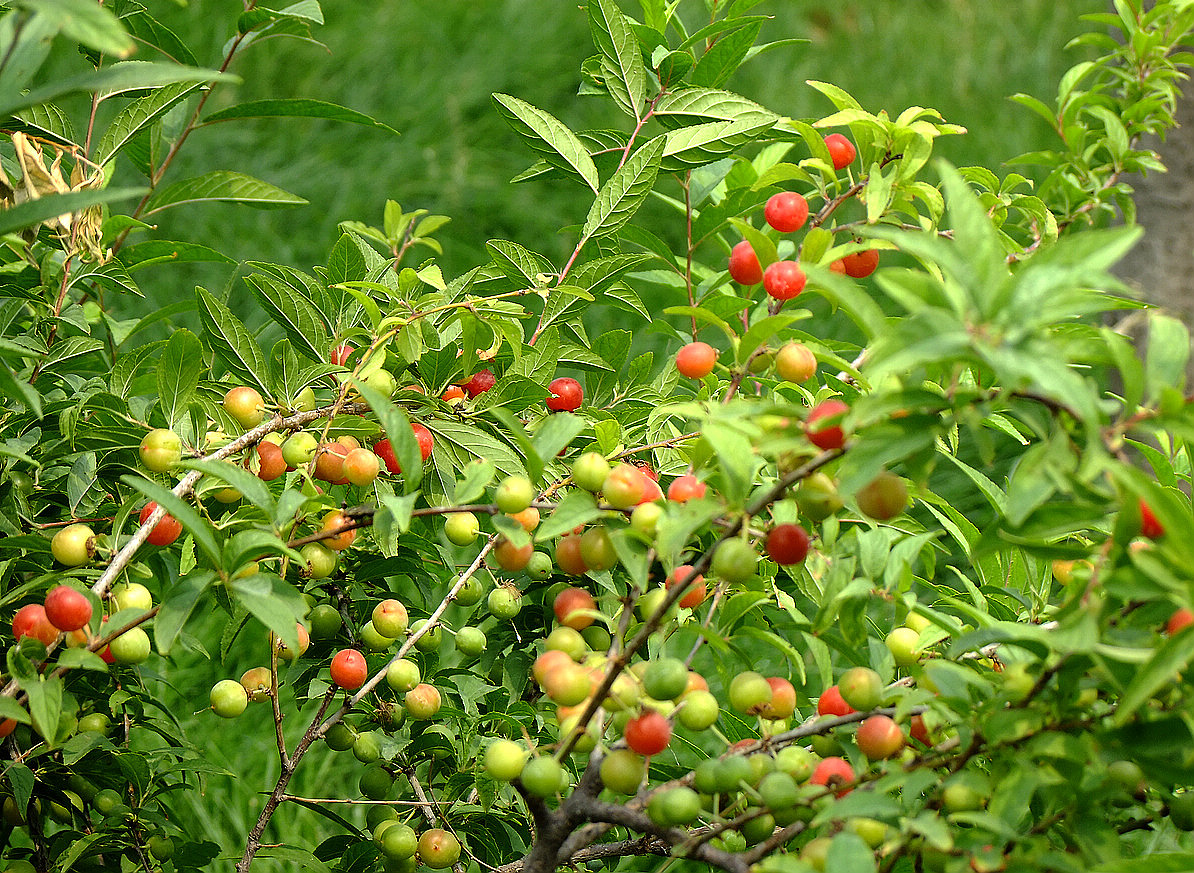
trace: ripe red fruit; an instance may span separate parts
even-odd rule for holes
[[[667,496],[668,500],[673,502],[684,503],[690,500],[704,497],[707,492],[707,485],[697,479],[695,475],[685,474],[676,478],[668,487]]]
[[[806,285],[806,275],[798,263],[794,261],[776,261],[769,265],[764,272],[763,279],[764,288],[769,295],[778,300],[789,300],[799,295]]]
[[[444,391],[441,396],[442,400],[450,405],[454,405],[458,402],[463,400],[465,396],[465,391],[461,386],[455,385],[450,385]]]
[[[364,656],[358,651],[354,649],[345,649],[336,653],[331,662],[330,671],[332,681],[338,686],[347,690],[355,690],[363,684],[368,676],[368,669]]]
[[[560,377],[553,380],[548,387],[551,394],[546,401],[547,407],[554,411],[573,411],[580,407],[583,400],[583,390],[578,381],[569,377]]]
[[[553,603],[553,611],[560,625],[579,631],[593,624],[594,619],[592,615],[581,614],[585,611],[591,611],[596,609],[596,602],[592,595],[582,588],[566,587],[558,593]]]
[[[728,264],[728,270],[732,279],[742,285],[755,285],[763,280],[763,270],[751,244],[746,240],[742,240],[733,247]]]
[[[771,719],[786,719],[794,714],[797,702],[795,689],[791,682],[781,677],[768,677],[766,680],[771,689],[772,695],[770,700],[764,705],[759,714],[764,718]]]
[[[769,199],[765,207],[764,214],[767,223],[776,230],[782,233],[794,232],[803,226],[809,215],[809,209],[806,199],[797,192],[782,192],[774,195]]]
[[[848,411],[848,406],[840,400],[832,399],[821,402],[810,410],[806,424],[808,439],[815,445],[823,450],[834,449],[840,449],[844,444],[845,436],[840,423],[813,428],[813,424],[825,418],[839,417]]]
[[[1155,515],[1148,504],[1141,498],[1139,501],[1139,509],[1141,517],[1141,524],[1140,531],[1141,535],[1149,539],[1159,539],[1164,533],[1164,528]]]
[[[602,490],[606,503],[620,509],[628,509],[642,502],[646,496],[649,479],[638,467],[627,463],[620,463],[611,470],[604,483]]]
[[[585,574],[589,569],[583,559],[580,549],[580,534],[570,534],[562,537],[557,541],[555,552],[555,564],[562,572],[568,575],[577,576]]]
[[[678,351],[675,358],[677,370],[683,375],[689,378],[700,379],[712,372],[718,357],[717,351],[707,343],[696,341],[687,344]]]
[[[835,169],[839,170],[849,165],[856,159],[856,149],[853,143],[842,134],[834,133],[825,137],[824,141],[829,153]]]
[[[463,384],[463,388],[470,398],[474,398],[494,387],[496,383],[496,378],[490,369],[483,369],[472,375],[468,381]]]
[[[770,558],[778,564],[789,565],[803,562],[806,558],[809,550],[810,536],[804,528],[796,524],[779,524],[769,532],[766,542],[766,550]]]
[[[339,531],[322,540],[323,544],[333,551],[341,551],[350,547],[357,535],[357,528],[342,529],[352,523],[351,519],[339,510],[331,510],[323,516],[320,533],[326,533],[332,531]]]
[[[1183,607],[1176,610],[1169,619],[1166,625],[1166,632],[1171,635],[1176,634],[1177,632],[1194,623],[1194,611]]]
[[[20,608],[14,616],[12,625],[14,637],[17,641],[26,636],[36,639],[47,645],[51,643],[57,638],[59,630],[49,620],[42,604],[29,604]]]
[[[910,719],[909,728],[909,734],[912,739],[916,740],[926,746],[931,746],[932,744],[927,728],[922,715],[916,714]],[[1191,618],[1194,619],[1194,614]]]
[[[167,512],[153,528],[147,538],[148,543],[158,546],[168,546],[175,542],[182,533],[182,524]],[[139,524],[144,525],[149,517],[157,508],[157,503],[152,501],[144,505],[139,516]]]
[[[884,715],[875,715],[867,719],[860,725],[855,738],[859,749],[869,760],[883,760],[895,756],[904,747],[906,740],[902,731],[892,719]]]
[[[707,589],[703,575],[697,574],[690,584],[687,590],[678,602],[681,607],[688,608],[694,608],[702,603],[707,595]],[[669,590],[688,578],[693,569],[692,565],[684,564],[676,567],[667,577],[665,581],[665,587]]]
[[[90,622],[93,611],[92,603],[81,591],[66,585],[59,585],[49,592],[45,600],[44,615],[49,622],[60,631],[74,631],[82,628]]]
[[[386,438],[373,445],[373,450],[383,462],[390,473],[395,474],[401,473],[401,467],[396,457],[391,441]],[[412,422],[411,427],[420,451],[421,459],[425,462],[431,455],[434,445],[434,437],[424,425]]]
[[[856,711],[845,702],[837,685],[827,687],[818,700],[817,707],[818,714],[824,716],[842,716],[850,714]]]
[[[337,441],[332,441],[318,446],[315,457],[315,468],[313,474],[315,478],[331,483],[343,484],[344,466],[344,460],[349,451],[348,447]]]
[[[258,477],[264,481],[272,481],[285,473],[287,468],[281,447],[275,443],[269,442],[261,442],[256,447],[259,463]]]
[[[347,344],[341,344],[331,350],[329,357],[330,362],[337,365],[344,366],[348,359],[355,350],[354,346]]]
[[[841,261],[845,274],[854,278],[864,278],[872,274],[877,267],[879,260],[879,251],[875,249],[870,249],[844,256]]]
[[[662,752],[669,744],[672,732],[671,725],[663,715],[653,710],[648,710],[639,716],[630,720],[627,724],[624,733],[628,746],[640,755],[649,756]]]
[[[840,757],[827,757],[818,763],[809,780],[810,784],[822,785],[831,788],[836,788],[840,785],[853,782],[856,778],[853,770],[849,763]],[[843,796],[848,793],[850,789],[837,791],[837,796]]]

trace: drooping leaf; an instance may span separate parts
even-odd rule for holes
[[[256,100],[221,109],[204,117],[199,126],[238,119],[292,117],[317,118],[377,128],[397,136],[399,131],[367,115],[334,103],[308,98],[285,98]]]
[[[144,214],[151,215],[162,210],[187,203],[208,202],[235,202],[259,208],[280,208],[306,204],[308,201],[265,182],[239,172],[227,171],[211,171],[200,176],[180,181],[158,191],[150,200]]]
[[[595,194],[598,190],[599,180],[597,168],[584,145],[572,131],[552,115],[510,95],[495,93],[493,98],[503,115],[515,130],[535,150],[545,155],[549,164],[578,176]]]

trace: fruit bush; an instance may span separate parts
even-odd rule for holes
[[[1081,40],[1099,53],[1064,77],[1055,106],[1017,94],[1058,133],[1057,150],[1020,157],[1039,178],[934,161],[935,139],[965,132],[925,107],[874,115],[833,84],[816,81],[827,115],[796,120],[727,90],[735,69],[765,51],[753,3],[640,3],[636,19],[609,0],[587,3],[595,52],[579,64],[580,95],[609,101],[621,124],[580,132],[514,95],[494,94],[494,105],[535,155],[520,184],[576,186],[592,203],[572,228],[574,255],[557,265],[519,241],[491,240],[489,262],[449,279],[429,260],[445,218],[386,202],[381,228],[345,221],[324,265],[306,271],[260,257],[219,293],[199,287],[167,308],[123,321],[112,314],[183,262],[230,262],[202,242],[157,239],[152,216],[202,200],[284,207],[298,198],[235,170],[168,182],[174,157],[200,127],[239,119],[310,116],[377,125],[362,114],[314,100],[266,100],[207,110],[243,53],[272,36],[309,39],[322,14],[313,0],[276,11],[249,3],[212,70],[139,4],[47,0],[2,4],[0,356],[0,604],[12,618],[1,711],[4,856],[9,870],[238,869],[533,871],[694,863],[730,871],[1125,871],[1194,868],[1193,686],[1194,549],[1184,327],[1152,311],[1146,354],[1107,324],[1107,314],[1141,307],[1109,271],[1135,239],[1128,174],[1163,169],[1140,139],[1170,127],[1194,4],[1121,0]],[[184,692],[211,721],[271,710],[280,776],[263,793],[257,822],[238,845],[215,845],[181,805],[221,769],[164,705],[163,681],[199,658],[227,666],[241,655],[260,666]],[[350,782],[313,799],[289,792],[298,771],[338,755]],[[317,844],[275,826],[282,806],[303,805],[335,831]],[[47,75],[77,49],[87,73]]]

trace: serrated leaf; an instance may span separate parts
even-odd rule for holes
[[[548,163],[560,169],[574,172],[595,194],[600,186],[597,168],[584,145],[570,129],[552,115],[518,98],[500,93],[494,93],[493,98],[503,115],[515,130],[535,150],[546,155]]]
[[[328,327],[319,309],[292,286],[271,276],[263,274],[253,274],[246,279],[254,296],[273,321],[280,325],[295,349],[313,361],[324,363],[324,351],[329,345]]]
[[[587,216],[582,235],[586,239],[598,235],[605,235],[615,232],[632,217],[654,186],[665,144],[665,139],[658,137],[639,148],[601,189]]]
[[[235,202],[259,208],[279,208],[308,204],[307,200],[270,184],[239,172],[218,170],[180,181],[158,191],[151,199],[144,214],[150,215],[171,207],[189,203],[210,202]]]
[[[256,100],[225,108],[206,116],[199,126],[238,119],[292,117],[316,118],[377,128],[397,136],[399,131],[367,115],[334,103],[308,98],[285,98]]]
[[[723,34],[712,46],[703,53],[689,76],[689,80],[696,85],[711,87],[717,87],[726,81],[739,67],[757,38],[764,20],[761,16],[750,19],[743,19],[743,24],[731,32]]]
[[[203,361],[202,346],[197,337],[188,330],[182,329],[172,333],[158,362],[157,381],[159,406],[171,428],[185,415],[198,383]]]
[[[716,89],[693,87],[668,93],[656,103],[654,110],[655,117],[667,128],[713,121],[748,120],[771,125],[778,119],[777,115],[759,104],[732,92]]]
[[[737,149],[773,128],[774,121],[746,118],[733,121],[717,121],[683,127],[665,133],[666,145],[661,160],[661,170],[680,170],[709,163]]]
[[[244,577],[232,577],[225,586],[246,609],[277,635],[278,639],[292,652],[298,650],[297,624],[308,611],[308,606],[297,588],[273,574],[259,573]]]
[[[138,475],[123,475],[121,481],[157,503],[182,524],[184,528],[193,538],[197,546],[201,548],[215,566],[220,566],[220,550],[211,527],[191,505],[157,483]]]
[[[107,128],[95,149],[92,159],[97,164],[103,164],[113,157],[137,134],[165,114],[179,102],[202,87],[202,82],[177,82],[165,86],[144,97],[136,99],[120,111]]]
[[[591,0],[588,5],[591,32],[594,41],[606,61],[606,68],[616,74],[624,90],[629,106],[626,107],[635,118],[639,118],[644,100],[646,85],[646,71],[638,41],[628,23],[626,17],[612,0]]]
[[[264,372],[266,363],[263,355],[255,340],[241,321],[221,302],[200,286],[197,290],[198,311],[212,349],[228,368],[241,382],[254,384],[266,395],[271,393],[260,374]]]

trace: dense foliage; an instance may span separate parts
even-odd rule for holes
[[[735,69],[764,50],[754,3],[641,2],[633,17],[611,0],[588,2],[593,54],[579,63],[580,96],[608,101],[626,118],[618,129],[577,130],[514,94],[494,93],[494,109],[530,148],[522,186],[572,185],[592,203],[566,230],[574,252],[556,264],[529,239],[489,241],[487,264],[447,277],[435,261],[446,217],[387,201],[381,226],[346,221],[324,264],[304,271],[263,251],[229,287],[176,294],[171,306],[124,321],[111,315],[183,262],[233,262],[201,241],[159,238],[153,217],[202,201],[285,207],[302,199],[233,169],[177,179],[169,171],[195,129],[244,119],[316,117],[379,129],[367,115],[315,99],[258,100],[209,109],[236,58],[268,38],[308,38],[323,16],[313,0],[276,11],[248,4],[214,69],[202,69],[185,42],[138,3],[45,0],[0,4],[0,233],[0,471],[0,605],[12,619],[1,710],[4,855],[11,870],[190,870],[272,864],[322,870],[637,868],[679,860],[732,871],[1184,870],[1194,864],[1189,662],[1194,656],[1194,526],[1184,378],[1190,338],[1179,322],[1152,313],[1146,355],[1100,319],[1137,306],[1109,271],[1135,239],[1128,174],[1162,168],[1140,139],[1170,127],[1194,4],[1175,0],[1088,17],[1087,43],[1101,54],[1066,74],[1055,105],[1016,95],[1058,132],[1057,148],[1020,157],[1041,179],[934,160],[936,139],[965,132],[930,108],[873,114],[837,85],[811,80],[829,115],[791,119],[729,90]],[[183,732],[164,687],[200,658],[229,666],[249,656],[258,667],[182,693],[235,751],[250,707],[271,710],[279,776],[264,792],[255,827],[220,846],[187,813],[224,766]],[[309,798],[291,792],[300,771],[332,758],[354,787]],[[320,815],[335,834],[316,843],[275,825],[290,804]],[[42,72],[76,46],[95,71],[66,78]],[[252,331],[240,316],[246,300],[269,321]],[[138,173],[138,188],[113,187],[116,174]],[[164,324],[169,338],[145,343],[144,330]]]

